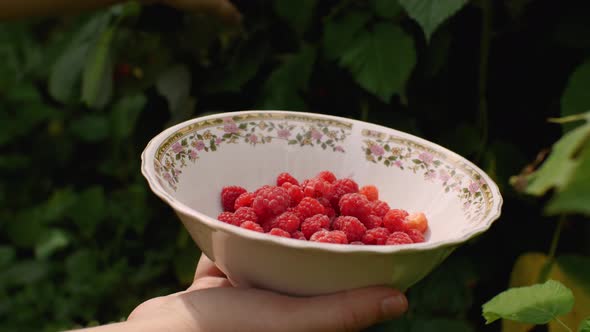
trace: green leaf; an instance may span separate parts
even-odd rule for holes
[[[9,246],[3,246],[5,245],[1,246],[0,247],[0,268],[3,268],[8,265],[14,261],[16,256],[16,252],[14,248]]]
[[[187,66],[179,64],[169,68],[164,72],[163,72],[156,82],[156,86],[158,93],[165,97],[168,102],[169,108],[172,113],[179,109],[185,99],[189,96],[191,84],[191,75]]]
[[[60,56],[52,67],[48,84],[49,94],[55,99],[63,103],[68,103],[79,96],[79,89],[80,75],[84,67],[89,47],[87,44],[82,44],[68,50]]]
[[[372,0],[371,5],[376,15],[383,18],[395,18],[401,14],[403,10],[398,1],[392,0]]]
[[[302,35],[307,29],[313,17],[314,9],[316,5],[316,0],[302,0],[298,1],[284,0],[276,0],[273,2],[274,8],[279,17],[288,23],[292,30],[296,32],[298,35]]]
[[[346,12],[345,16],[332,19],[326,23],[323,38],[323,50],[327,58],[332,60],[337,59],[350,47],[350,43],[355,40],[358,34],[363,31],[363,27],[371,18],[370,13],[359,11]]]
[[[429,40],[434,31],[438,28],[438,26],[461,9],[469,0],[447,0],[443,1],[437,0],[398,0],[401,6],[405,9],[409,16],[418,22],[425,34],[427,40]]]
[[[133,131],[135,127],[137,119],[146,104],[146,100],[145,96],[141,94],[129,95],[123,97],[113,105],[110,118],[113,137],[119,139],[125,139],[129,137]]]
[[[34,260],[22,260],[17,263],[8,267],[8,268],[0,271],[0,285],[7,286],[16,286],[32,284],[40,280],[46,276],[49,270],[48,264],[42,261]]]
[[[22,213],[17,217],[13,219],[4,221],[3,230],[8,236],[9,241],[16,245],[17,247],[28,248],[34,247],[42,233],[46,232],[46,226],[43,225],[41,219],[35,216],[35,213],[31,212],[27,213]]]
[[[539,324],[545,324],[557,317],[567,313],[572,309],[574,302],[574,298],[572,292],[561,283],[553,280],[549,280],[543,284],[539,284],[525,287],[512,288],[499,294],[482,306],[483,315],[486,320],[486,324],[491,323],[498,319],[502,318],[526,323]]]
[[[590,317],[588,317],[583,321],[581,322],[579,326],[577,331],[580,332],[590,332]]]
[[[99,186],[93,186],[86,189],[79,194],[77,202],[71,208],[68,214],[79,228],[81,233],[88,237],[93,235],[99,223],[105,218],[107,213],[106,208],[106,201],[103,187]]]
[[[370,31],[364,31],[342,56],[340,63],[350,71],[357,82],[364,88],[377,96],[387,104],[393,94],[402,92],[416,62],[416,56],[412,38],[400,28],[390,23],[379,23]]]
[[[44,259],[50,256],[55,252],[65,247],[69,244],[69,239],[67,235],[63,230],[59,229],[50,229],[48,232],[41,235],[40,242],[36,245],[35,250],[35,255],[37,258]]]
[[[561,98],[561,112],[562,116],[567,116],[590,110],[590,95],[588,92],[588,86],[590,86],[590,60],[577,67],[574,72],[570,76],[566,87]],[[564,125],[564,129],[569,130],[575,128],[577,124],[567,123]]]
[[[73,134],[77,136],[83,140],[87,142],[97,142],[102,140],[108,137],[109,131],[108,125],[108,121],[105,115],[101,114],[87,114],[82,116],[78,119],[73,121],[70,128]]]
[[[305,45],[300,52],[289,57],[272,72],[262,89],[262,108],[267,109],[276,109],[305,110],[306,106],[301,94],[303,91],[307,90],[308,84],[316,58],[316,53],[314,48]]]
[[[113,74],[112,43],[116,30],[115,27],[110,27],[101,33],[100,37],[92,47],[89,53],[90,56],[86,62],[82,77],[82,93],[81,98],[90,108],[101,109],[107,105],[111,98],[113,91],[112,72]]]

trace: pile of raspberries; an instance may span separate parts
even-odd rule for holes
[[[224,212],[218,215],[218,220],[243,228],[276,236],[317,242],[359,245],[393,245],[419,243],[425,241],[424,235],[428,228],[426,216],[420,212],[410,214],[402,209],[391,209],[387,202],[379,200],[379,190],[373,185],[367,185],[360,188],[356,182],[349,178],[338,179],[331,171],[322,171],[317,176],[300,182],[288,173],[280,173],[276,180],[276,185],[264,185],[252,193],[239,186],[231,186],[223,187],[221,193],[221,201]]]

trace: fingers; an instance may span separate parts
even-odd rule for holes
[[[205,14],[217,16],[225,22],[229,24],[238,24],[241,20],[241,15],[235,6],[229,0],[164,0],[170,5],[178,8],[184,10],[196,12],[200,12]]]
[[[214,263],[205,255],[201,254],[196,270],[194,278],[195,281],[200,278],[207,277],[225,277],[224,273],[220,271]]]

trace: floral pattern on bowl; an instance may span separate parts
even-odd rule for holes
[[[350,133],[351,125],[343,122],[322,119],[305,116],[281,116],[269,113],[249,116],[240,116],[228,117],[214,121],[207,121],[196,123],[180,130],[160,146],[154,164],[161,185],[166,184],[171,190],[176,190],[183,170],[189,163],[195,163],[203,153],[214,152],[228,144],[248,144],[252,146],[263,144],[282,144],[315,147],[341,153],[345,152],[342,144]]]
[[[419,173],[423,174],[424,180],[429,182],[440,183],[446,194],[455,194],[461,202],[467,219],[471,221],[481,220],[489,214],[493,201],[492,195],[489,186],[479,174],[467,166],[456,161],[450,161],[450,157],[409,140],[379,132],[370,130],[363,130],[362,135],[369,139],[362,140],[364,144],[362,148],[368,161],[388,167],[396,168],[402,171],[411,171],[415,174]]]

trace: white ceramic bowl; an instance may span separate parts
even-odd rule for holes
[[[294,295],[315,295],[368,286],[385,285],[405,290],[428,274],[460,244],[486,231],[500,215],[502,198],[497,186],[483,171],[457,154],[423,139],[389,128],[349,119],[317,114],[276,111],[247,111],[212,115],[187,121],[165,130],[150,141],[142,155],[142,171],[154,193],[172,207],[198,246],[228,277],[234,285],[267,289]],[[374,184],[380,189],[380,199],[387,201],[390,206],[413,211],[424,211],[429,220],[430,232],[425,243],[393,246],[360,246],[319,243],[277,237],[251,231],[217,221],[216,217],[221,211],[219,196],[222,186],[237,185],[253,190],[265,184],[274,184],[277,174],[287,171],[299,179],[312,177],[322,170],[331,170],[338,177],[351,177],[361,185]]]

